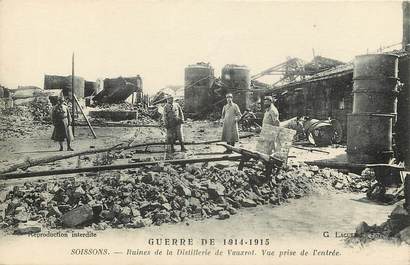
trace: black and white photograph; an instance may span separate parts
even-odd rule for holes
[[[302,264],[401,265],[410,264],[410,1],[356,1],[192,0],[0,0],[0,265],[65,264],[150,264],[228,265],[249,264]]]

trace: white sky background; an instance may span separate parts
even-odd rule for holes
[[[74,1],[38,0],[32,1],[0,0],[0,84],[13,89],[20,85],[35,85],[43,88],[43,74],[71,75],[71,54],[76,51],[76,74],[92,81],[98,78],[125,76],[140,74],[143,79],[145,92],[152,93],[167,85],[184,84],[184,69],[187,65],[202,61],[211,63],[218,77],[224,64],[236,64],[247,65],[253,74],[285,61],[288,56],[311,60],[313,47],[318,55],[348,61],[356,55],[376,50],[380,45],[389,45],[402,41],[402,10],[400,1],[386,2],[277,2],[243,1],[228,2],[214,1],[114,1],[92,0]]]

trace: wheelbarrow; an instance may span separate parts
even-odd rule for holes
[[[269,155],[239,147],[235,147],[224,143],[220,143],[216,145],[224,146],[228,150],[237,153],[241,154],[241,157],[238,169],[241,170],[246,166],[252,167],[254,166],[249,166],[250,161],[253,160],[257,161],[261,161],[264,166],[265,170],[265,181],[272,181],[272,173],[286,165],[287,161],[277,157],[273,155]]]
[[[251,164],[252,160],[260,161],[263,165],[265,178],[263,181],[268,181],[275,182],[271,176],[287,164],[289,151],[292,145],[292,141],[296,131],[291,129],[283,128],[276,126],[265,125],[263,125],[260,137],[257,142],[256,151],[246,149],[239,147],[235,147],[225,144],[219,144],[231,151],[238,153],[242,155],[238,169],[242,170],[246,166],[255,167]]]

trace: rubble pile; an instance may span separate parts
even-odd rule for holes
[[[171,95],[163,91],[160,91],[154,95],[151,99],[151,103],[154,105],[160,103],[165,103],[167,97],[171,96]]]
[[[45,128],[43,125],[49,125],[51,122],[50,115],[52,106],[51,105],[47,98],[42,98],[38,97],[24,105],[15,106],[12,108],[4,109],[0,110],[0,139],[4,139],[23,136],[30,136],[30,134]]]
[[[42,124],[47,124],[51,123],[51,116],[52,106],[48,98],[39,97],[35,97],[33,101],[28,102],[28,107],[34,121],[39,123]]]
[[[27,116],[28,112],[25,107],[19,106],[20,107],[15,107],[1,110],[0,119],[0,139],[4,139],[21,136],[28,132],[26,129],[28,125],[32,123]]]
[[[142,107],[139,107],[137,108],[138,112],[138,119],[140,123],[147,124],[155,123],[155,119],[152,116],[149,110],[146,109]]]
[[[379,225],[375,225],[369,226],[366,222],[362,222],[356,227],[355,236],[350,238],[346,239],[346,244],[353,246],[360,244],[361,245],[365,245],[377,240],[387,241],[399,244],[404,243],[410,244],[410,210],[405,208],[402,204],[398,204],[395,208],[390,215],[387,221]]]
[[[98,109],[102,109],[110,111],[121,110],[134,110],[134,106],[130,103],[126,102],[121,102],[123,103],[115,103],[111,104],[105,103],[100,103],[97,105]]]
[[[203,118],[207,119],[205,120],[216,121],[221,119],[221,112],[223,111],[218,108],[214,108],[210,113],[206,114],[207,115]],[[200,118],[202,118],[201,116]]]
[[[137,120],[133,119],[129,119],[124,121],[120,121],[120,123],[133,124],[151,124],[155,123],[154,119],[151,117],[151,113],[147,110],[141,106],[134,106],[130,103],[126,102],[111,104],[106,103],[102,103],[97,106],[96,110],[104,112],[129,111],[137,111]],[[99,125],[104,126],[107,119],[103,117],[90,117],[90,122],[91,120],[93,125]]]
[[[363,193],[367,192],[371,184],[371,180],[365,176],[359,175],[352,173],[345,174],[336,170],[330,169],[328,168],[320,169],[316,166],[311,166],[309,171],[315,173],[317,180],[323,184],[331,185],[334,189],[347,192],[363,192]]]
[[[65,179],[64,181],[27,183],[21,186],[15,186],[0,193],[0,228],[7,228],[21,234],[37,231],[43,226],[51,228],[91,226],[95,229],[116,228],[137,228],[146,226],[180,222],[190,219],[201,219],[214,216],[220,219],[225,219],[237,213],[237,210],[243,207],[252,207],[265,204],[279,205],[292,198],[298,198],[317,191],[322,186],[331,186],[332,172],[327,180],[322,177],[328,173],[320,173],[317,168],[306,166],[292,167],[277,174],[269,181],[265,181],[264,171],[246,168],[242,170],[230,167],[222,169],[218,166],[204,165],[171,166],[159,164],[142,168],[111,172],[106,172],[94,177]]]

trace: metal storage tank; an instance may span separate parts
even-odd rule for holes
[[[74,94],[75,94],[77,98],[84,98],[85,81],[84,78],[78,76],[74,76]],[[65,80],[65,86],[63,90],[63,94],[69,98],[71,98],[72,92],[72,78],[71,76],[67,76]]]
[[[407,134],[407,140],[404,140],[404,145],[401,149],[404,154],[404,158],[406,169],[406,170],[410,171],[410,138]],[[410,87],[407,87],[406,97],[407,101],[407,109],[405,114],[404,114],[407,119],[407,127],[405,123],[405,125],[407,128],[407,133],[410,131]]]
[[[368,54],[364,55],[356,56],[354,64],[353,77],[354,82],[353,87],[353,113],[348,115],[347,142],[347,151],[349,163],[389,163],[393,156],[392,143],[393,126],[396,120],[397,106],[398,59],[398,56],[389,54]]]
[[[398,78],[398,56],[391,54],[367,54],[365,55],[360,55],[355,57],[353,75],[354,79],[360,79],[383,78],[381,79],[390,78]]]
[[[348,161],[351,163],[389,163],[393,155],[392,146],[392,126],[395,115],[383,114],[348,114],[347,142],[348,141],[347,147]]]
[[[65,76],[51,75],[45,75],[44,78],[44,88],[45,90],[60,89],[64,89],[64,85],[66,77]]]
[[[214,70],[209,63],[199,63],[190,65],[185,68],[185,76],[184,99],[184,111],[188,113],[199,113],[205,111],[211,107],[210,102],[211,102],[212,94],[211,87],[213,83],[214,79]]]
[[[397,102],[398,66],[398,56],[389,54],[368,54],[364,55],[356,56],[354,64],[354,73],[353,77],[354,81],[353,90],[354,95],[353,104],[353,113],[377,113],[386,114],[391,113],[393,114],[397,113]]]
[[[389,78],[391,79],[369,80],[354,80],[354,86],[353,91],[354,95],[353,106],[353,113],[388,113],[397,114],[397,98],[398,92],[397,88],[398,80]]]
[[[250,101],[251,97],[250,86],[250,72],[249,67],[237,65],[229,64],[225,65],[221,72],[221,79],[225,86],[227,86],[229,92],[233,94],[233,100],[239,107],[242,113],[246,108],[249,108],[251,103]]]
[[[406,56],[400,57],[399,64],[399,76],[400,80],[404,85],[401,89],[397,107],[398,111],[397,124],[396,122],[395,131],[396,136],[395,138],[398,149],[398,161],[405,161],[406,170],[410,171],[410,138],[409,134],[410,130],[410,53],[408,52]],[[407,45],[407,51],[410,51],[410,45]]]
[[[63,96],[71,98],[71,84],[72,80],[71,76],[44,75],[44,89],[48,90],[53,89],[59,89],[63,90]],[[84,96],[84,92],[85,82],[84,78],[78,76],[74,76],[74,91],[75,95],[79,98],[83,98]]]

